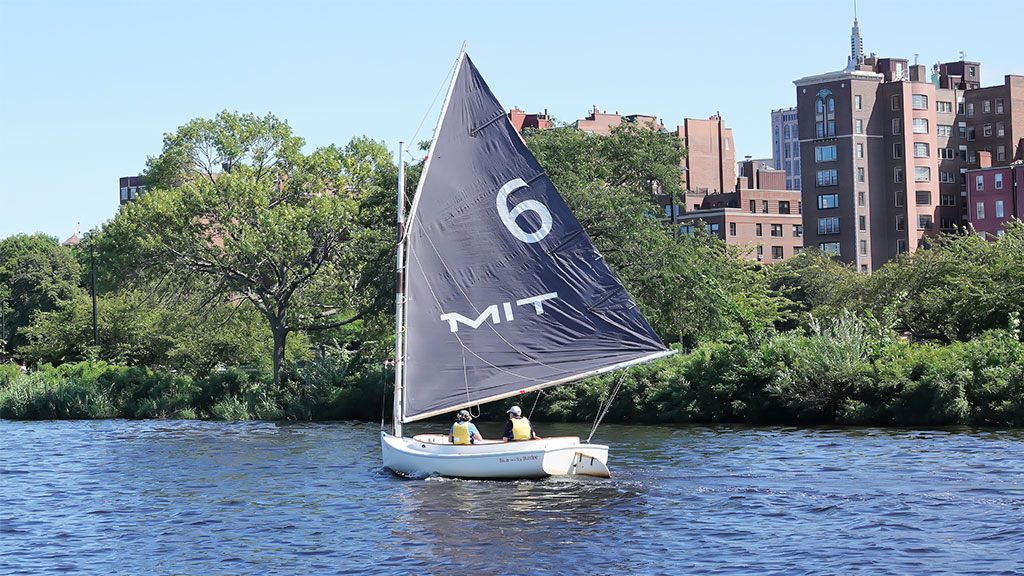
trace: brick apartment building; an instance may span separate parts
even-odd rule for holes
[[[142,184],[142,180],[141,176],[130,176],[119,178],[119,202],[122,206],[138,198],[139,195],[145,192],[146,187]]]
[[[517,108],[513,108],[508,115],[511,122],[517,131],[521,132],[525,128],[544,129],[544,130],[552,128],[550,117],[545,109],[544,113],[532,114],[528,114]]]
[[[980,63],[967,60],[934,65],[929,76],[924,66],[901,59],[862,55],[859,27],[855,21],[848,64],[844,70],[802,78],[794,82],[796,86],[806,246],[817,246],[869,273],[900,253],[915,250],[937,233],[952,231],[969,221],[967,170],[979,167],[979,152],[991,152],[994,165],[1009,163],[1024,132],[1024,76],[1006,76],[1004,85],[982,88]]]
[[[682,233],[691,233],[702,221],[710,233],[716,234],[728,244],[748,248],[745,258],[771,263],[791,257],[803,248],[803,233],[801,192],[785,189],[785,172],[760,168],[754,161],[745,161],[733,191],[722,193],[687,192],[685,199],[685,213],[678,218]]]
[[[1020,140],[1017,146],[1018,150],[1015,163],[1007,166],[990,166],[990,153],[986,151],[979,152],[980,168],[967,171],[968,192],[967,196],[968,218],[975,231],[992,240],[1003,234],[1005,225],[1011,218],[1024,219],[1024,140]]]

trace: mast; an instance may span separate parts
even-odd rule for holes
[[[402,434],[402,399],[404,392],[403,372],[404,368],[404,352],[403,345],[404,337],[404,263],[405,232],[404,215],[405,189],[404,142],[399,142],[397,212],[397,224],[396,289],[396,327],[395,350],[395,373],[393,415],[393,435],[399,438]]]

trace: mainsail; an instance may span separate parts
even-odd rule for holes
[[[591,375],[600,370],[668,353],[592,243],[520,137],[466,53],[461,54],[406,227],[406,274],[404,399],[401,420],[407,422]]]

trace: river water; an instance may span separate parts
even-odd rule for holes
[[[0,574],[503,574],[1024,574],[1024,431],[602,426],[594,440],[611,445],[612,480],[566,478],[515,482],[401,479],[380,468],[379,425],[355,423],[301,424],[118,421],[0,422]],[[587,435],[590,427],[537,423],[540,435]],[[479,424],[486,438],[499,435],[500,424]]]

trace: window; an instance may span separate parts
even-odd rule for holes
[[[905,218],[905,214],[897,214],[895,220],[895,227],[897,231],[901,231],[905,230],[906,225]]]
[[[913,118],[913,132],[916,134],[928,134],[928,120],[923,118]]]
[[[840,255],[840,242],[825,242],[819,244],[819,249],[824,253],[833,255],[838,256]]]
[[[772,260],[782,260],[784,257],[784,250],[783,246],[772,246]]]
[[[892,134],[897,135],[901,134],[901,128],[902,126],[900,118],[892,118]]]
[[[779,201],[778,206],[779,214],[790,214],[790,201]]]
[[[930,191],[924,190],[917,190],[916,193],[916,205],[931,205],[932,203],[931,195]]]
[[[966,124],[964,123],[959,123],[958,128],[958,130],[960,138],[966,138],[967,136],[967,131]]]
[[[912,94],[912,108],[916,110],[928,110],[928,99],[926,95],[918,94]]]
[[[866,231],[866,216],[860,214],[859,219],[859,230],[862,231]]]
[[[802,237],[802,225],[793,225],[792,228],[793,237],[798,238]]]
[[[951,230],[955,228],[955,224],[953,219],[949,218],[940,218],[940,229],[945,230]]]
[[[939,181],[943,183],[956,183],[955,173],[952,172],[940,171],[939,176]]]
[[[903,167],[897,165],[894,169],[894,183],[901,183],[903,180]]]
[[[762,213],[768,213],[769,211],[769,204],[768,200],[762,200]]]
[[[988,100],[984,100],[982,108],[983,108],[983,113],[991,113],[991,101]]]
[[[900,207],[904,206],[906,198],[905,191],[900,190],[895,192],[894,198],[895,202],[895,206]]]
[[[857,158],[864,158],[864,144],[862,143],[857,143],[856,148],[856,154]]]
[[[931,230],[933,222],[931,215],[918,215],[918,230]]]
[[[757,261],[759,261],[763,260],[763,247],[762,245],[758,245],[756,251],[756,257]]]
[[[858,167],[857,170],[857,178],[858,182],[865,182],[865,169],[862,167]]]
[[[865,240],[860,240],[859,245],[860,243],[860,254],[863,255],[867,255],[867,241]]]
[[[835,136],[835,102],[831,91],[827,89],[822,89],[816,94],[815,109],[815,133],[818,138]]]
[[[762,230],[762,224],[758,222],[755,226],[755,235],[759,237],[763,235]]]
[[[983,136],[986,137],[991,137],[993,134],[993,128],[992,124],[984,124],[983,127]]]
[[[784,127],[784,138],[788,140],[789,139],[791,138],[791,133],[789,124]]]
[[[854,107],[857,111],[862,109],[862,96],[860,95],[855,95],[854,98]]]
[[[866,199],[865,198],[865,192],[863,191],[858,191],[858,206],[863,207],[865,206]]]
[[[945,194],[940,194],[940,205],[945,206],[955,206],[955,195],[951,194],[943,193]]]
[[[995,101],[995,109],[996,113],[1003,113],[1004,111],[1004,100],[1001,98],[997,98]]]
[[[995,218],[1004,218],[1003,202],[1002,200],[997,200],[995,203]]]
[[[996,125],[996,136],[999,137],[1004,137],[1005,135],[1005,130],[1004,123],[1002,122],[997,122]]]
[[[830,170],[820,170],[816,172],[816,185],[820,187],[829,186],[834,186],[838,184],[837,171],[835,168]]]
[[[903,147],[902,143],[893,143],[893,158],[898,159],[903,157]]]
[[[915,166],[915,182],[926,182],[930,181],[930,167],[922,166]]]
[[[938,148],[938,157],[941,159],[955,159],[955,154],[953,149],[949,148]]]
[[[863,134],[863,120],[861,119],[856,119],[855,122],[855,133],[858,134]]]
[[[720,228],[718,223],[712,223],[708,225],[708,229],[711,234],[718,234]]]
[[[837,149],[836,145],[830,145],[828,146],[819,146],[815,147],[815,162],[835,161],[837,157]]]
[[[972,141],[975,140],[975,134],[976,134],[974,125],[967,128],[967,137],[968,141]]]
[[[939,136],[952,136],[952,125],[937,125],[936,130],[936,134]]]
[[[1006,157],[1005,146],[1001,145],[996,147],[996,159],[1000,161],[1005,161]]]
[[[972,103],[968,103],[967,106],[967,116],[969,117],[973,117],[975,112],[974,104]]]
[[[750,200],[749,202],[750,212],[752,213],[756,213],[756,200]]]
[[[837,234],[840,232],[839,227],[839,217],[826,217],[818,219],[818,234],[821,235]]]
[[[980,191],[984,190],[984,179],[983,175],[977,175],[976,178],[976,191]]]
[[[937,101],[937,112],[952,112],[952,102],[944,101]]]
[[[901,95],[893,95],[891,98],[891,110],[899,110],[901,107]]]
[[[771,228],[770,235],[773,237],[783,237],[783,224],[770,224]]]
[[[838,194],[826,194],[818,196],[818,210],[837,208],[839,204],[838,201]]]
[[[929,146],[927,143],[919,142],[914,142],[914,158],[925,158],[929,157]]]
[[[998,173],[994,175],[994,189],[1003,189],[1003,175]]]
[[[896,248],[897,254],[907,252],[907,241],[904,239],[898,239],[897,241]]]
[[[984,202],[976,202],[976,219],[981,220],[985,218]]]
[[[736,236],[737,234],[737,226],[735,222],[730,222],[729,225],[729,232],[730,236]]]

